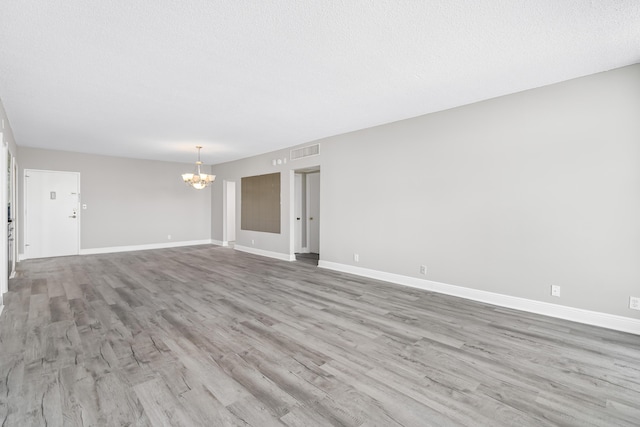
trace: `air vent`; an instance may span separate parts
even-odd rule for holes
[[[290,156],[291,160],[295,160],[312,156],[319,155],[319,144],[316,144],[304,147],[292,150],[291,149]]]

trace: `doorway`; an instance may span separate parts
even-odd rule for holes
[[[222,246],[232,246],[236,239],[236,182],[232,181],[224,181],[223,186],[223,239]]]
[[[15,158],[10,151],[8,151],[7,172],[7,202],[8,210],[7,214],[8,224],[8,234],[7,238],[8,252],[8,274],[9,278],[15,278],[17,254],[17,237],[16,211],[17,167]]]
[[[316,265],[318,264],[320,247],[320,167],[313,167],[294,171],[294,204],[293,214],[294,251],[296,260]]]
[[[80,193],[80,174],[76,172],[46,171],[39,170],[25,170],[25,245],[24,252],[26,258],[40,258],[73,255],[77,255],[79,251],[80,221],[79,199]]]

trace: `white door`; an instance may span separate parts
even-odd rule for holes
[[[44,171],[38,170],[25,170],[25,258],[37,258],[74,255],[79,254],[79,202],[80,174],[75,172]]]
[[[320,207],[320,172],[316,173],[311,173],[306,175],[307,188],[307,217],[308,221],[307,234],[307,244],[310,253],[319,253]]]

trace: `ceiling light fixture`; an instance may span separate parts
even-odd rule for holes
[[[182,174],[182,178],[184,182],[196,189],[202,189],[206,187],[212,183],[215,179],[215,175],[211,175],[203,173],[201,173],[201,167],[202,163],[200,159],[200,151],[203,146],[195,146],[198,150],[198,160],[196,163],[196,173],[188,173]]]

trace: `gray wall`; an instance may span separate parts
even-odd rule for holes
[[[629,310],[629,295],[640,296],[640,65],[620,69],[408,120],[323,140],[321,259],[419,278],[419,265],[428,265],[428,280],[640,319],[640,312]],[[562,287],[561,299],[549,296],[552,283]],[[353,252],[359,253],[360,263],[353,263]]]
[[[640,65],[636,65],[437,113],[321,140],[322,155],[320,260],[403,275],[507,295],[640,319],[640,312],[629,310],[629,295],[640,296]],[[276,155],[266,155],[214,167],[219,179],[233,179],[275,171],[268,161]],[[249,246],[255,236],[257,248],[288,254],[288,235],[273,237],[239,231],[238,243]],[[212,231],[214,239],[221,239],[222,191],[214,188],[212,203]],[[283,230],[289,230],[289,175],[283,174]],[[551,284],[562,286],[562,298],[550,297]],[[428,265],[428,275],[419,275],[419,265]],[[282,170],[296,169],[297,165],[282,165]],[[359,253],[359,263],[354,263],[353,253]]]
[[[292,202],[294,181],[293,170],[306,168],[312,166],[320,166],[322,159],[322,146],[320,155],[289,161],[290,149],[281,150],[237,161],[214,165],[211,171],[221,183],[225,180],[236,182],[236,245],[248,247],[286,255],[293,254],[293,237],[291,231]],[[281,234],[259,232],[240,229],[241,207],[241,178],[251,176],[267,174],[281,172]],[[213,188],[212,193],[211,218],[212,222],[212,239],[219,242],[223,240],[223,200],[222,185]],[[287,159],[287,163],[274,166],[271,161]],[[310,144],[303,144],[292,148],[303,147]]]
[[[81,210],[81,249],[93,249],[109,247],[152,244],[163,244],[182,241],[209,240],[211,236],[211,189],[196,190],[183,183],[180,174],[194,170],[194,164],[177,163],[103,156],[19,147],[20,188],[23,188],[24,169],[36,169],[81,172],[81,203],[87,203],[88,210]],[[23,229],[21,229],[20,242],[23,242]],[[212,186],[222,186],[217,181]],[[168,241],[168,234],[173,238]],[[205,167],[205,173],[210,167]]]

